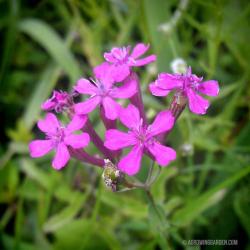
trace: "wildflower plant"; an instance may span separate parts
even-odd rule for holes
[[[176,159],[176,151],[167,143],[166,139],[187,104],[191,112],[200,115],[205,115],[210,103],[200,95],[216,96],[219,92],[218,82],[214,80],[205,81],[200,77],[193,74],[190,66],[184,73],[160,73],[155,81],[149,85],[149,90],[154,96],[165,97],[172,91],[174,92],[170,106],[156,114],[153,121],[149,122],[145,111],[138,74],[133,71],[134,67],[140,67],[156,61],[156,55],[143,56],[149,49],[148,45],[139,43],[131,50],[130,46],[120,48],[114,47],[110,52],[104,53],[105,62],[93,68],[93,78],[82,78],[77,81],[71,93],[54,90],[52,97],[43,103],[41,107],[44,111],[48,112],[43,120],[38,121],[37,125],[40,130],[45,133],[45,140],[33,140],[29,146],[31,157],[41,157],[54,149],[55,156],[52,162],[52,167],[57,170],[64,169],[71,157],[104,169],[103,178],[106,185],[114,191],[120,191],[135,188],[144,188],[150,198],[149,187],[157,178],[150,176],[155,162],[161,167],[166,167]],[[152,162],[146,183],[131,181],[129,177],[137,174],[143,168],[141,159],[145,156],[151,158]],[[106,130],[104,138],[101,137],[92,125],[89,115],[95,109],[99,110],[101,120]],[[65,113],[71,121],[67,125],[63,125],[53,113]],[[99,151],[94,155],[90,155],[85,149],[91,140]],[[75,97],[80,95],[86,97],[84,101],[76,102]],[[121,104],[118,100],[126,100],[127,105]],[[124,148],[129,148],[128,152],[124,153]]]

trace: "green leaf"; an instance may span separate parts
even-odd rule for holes
[[[57,213],[47,220],[43,226],[44,233],[53,232],[57,230],[62,227],[66,226],[73,220],[75,216],[79,211],[82,207],[82,206],[86,199],[88,194],[88,192],[85,192],[83,195],[79,193],[76,193],[78,194],[74,196],[72,203],[61,211]]]
[[[76,81],[80,74],[80,69],[74,57],[68,48],[65,43],[53,29],[49,25],[42,21],[37,19],[23,19],[19,24],[19,29],[30,36],[40,44],[49,54],[62,69],[69,75],[72,82]]]
[[[147,25],[148,30],[145,32],[148,32],[152,41],[152,44],[157,55],[157,64],[159,72],[164,71],[170,67],[170,61],[174,58],[172,57],[177,57],[176,53],[177,53],[178,42],[176,34],[174,31],[168,36],[159,30],[159,25],[160,25],[168,21],[171,17],[170,13],[171,9],[169,1],[155,0],[154,1],[150,0],[143,0],[144,8]]]
[[[199,215],[207,209],[217,203],[223,198],[227,188],[229,188],[239,181],[241,179],[246,176],[250,173],[250,166],[249,166],[242,169],[238,172],[227,179],[218,185],[214,187],[202,195],[193,199],[189,200],[187,204],[182,208],[177,211],[174,215],[172,219],[172,223],[173,223],[180,226],[185,226],[192,222]]]
[[[41,77],[41,79],[36,85],[36,87],[32,93],[31,97],[27,104],[27,107],[23,115],[23,120],[27,129],[31,129],[38,118],[41,111],[41,105],[51,93],[56,83],[57,78],[59,77],[60,71],[55,65],[49,65],[45,70]]]
[[[52,187],[54,183],[54,178],[51,176],[50,176],[36,166],[33,161],[27,158],[23,158],[20,160],[21,166],[21,170],[30,178],[34,180],[40,184],[41,186],[47,190],[50,190]]]

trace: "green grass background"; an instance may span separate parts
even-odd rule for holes
[[[99,249],[125,250],[178,249],[210,249],[211,247],[193,247],[184,245],[182,240],[201,239],[238,239],[238,249],[250,249],[249,237],[250,233],[250,130],[249,111],[250,107],[249,66],[250,53],[249,46],[249,35],[250,5],[247,0],[190,0],[186,9],[182,11],[179,20],[168,34],[158,30],[159,25],[170,21],[179,5],[179,1],[172,0],[5,0],[0,0],[0,110],[1,114],[0,151],[0,249],[44,250]],[[156,66],[158,72],[169,71],[171,61],[178,56],[184,58],[197,75],[203,75],[205,79],[218,79],[221,88],[220,95],[211,99],[211,107],[206,116],[196,116],[185,109],[167,142],[177,150],[178,159],[167,168],[163,169],[159,178],[151,188],[160,213],[160,218],[150,207],[142,190],[133,190],[122,193],[112,193],[105,188],[101,178],[102,170],[73,160],[61,171],[57,172],[50,167],[51,155],[35,160],[29,157],[27,145],[31,139],[41,136],[35,125],[36,121],[45,115],[40,109],[40,105],[50,94],[54,88],[69,90],[80,76],[87,77],[91,75],[91,68],[103,61],[102,54],[113,46],[133,45],[140,41],[151,44],[150,53],[155,53],[159,57]],[[159,111],[168,107],[169,99],[152,97],[148,91],[148,84],[157,76],[147,67],[137,71],[141,79],[145,104],[149,117]],[[192,155],[183,156],[181,148],[184,143],[192,144],[194,151]],[[98,132],[103,136],[103,128],[99,123],[98,114],[94,113],[91,118]],[[139,178],[144,180],[150,160],[145,157]],[[228,249],[225,247],[216,245],[212,249]],[[96,153],[94,147],[90,147],[89,152]]]

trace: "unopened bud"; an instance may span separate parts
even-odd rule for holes
[[[118,185],[123,182],[124,177],[123,173],[119,170],[117,168],[109,159],[105,159],[104,161],[105,163],[104,167],[104,171],[102,175],[102,177],[104,181],[106,186],[112,190],[114,192],[118,190]]]
[[[157,75],[157,64],[156,63],[152,63],[148,65],[147,70],[149,74],[155,76],[153,75]]]
[[[181,149],[181,152],[183,156],[193,155],[193,150],[194,152],[193,146],[192,144],[186,143],[182,145],[180,149]]]
[[[171,63],[171,68],[174,73],[185,74],[187,70],[187,64],[184,59],[180,58],[178,58],[174,59]]]
[[[73,103],[73,96],[64,91],[58,91],[54,90],[53,93],[52,97],[47,100],[42,104],[41,108],[46,111],[53,111],[53,109],[56,113],[60,113],[66,110],[72,109]]]

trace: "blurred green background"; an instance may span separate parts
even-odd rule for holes
[[[0,109],[1,113],[0,152],[0,249],[45,250],[60,249],[93,249],[134,250],[167,249],[167,245],[162,240],[162,234],[167,239],[168,249],[210,249],[212,246],[194,247],[185,245],[183,240],[200,239],[238,239],[238,246],[231,249],[250,249],[250,178],[250,124],[249,117],[250,103],[249,70],[249,35],[250,5],[248,0],[185,0],[81,0],[0,0],[0,53]],[[193,67],[193,72],[207,79],[218,79],[221,89],[219,97],[211,99],[212,104],[206,116],[193,115],[185,109],[167,142],[177,150],[178,159],[167,168],[163,169],[160,176],[151,189],[160,212],[160,218],[148,207],[147,199],[142,190],[136,190],[120,193],[112,193],[105,188],[101,178],[102,170],[78,162],[72,159],[66,168],[58,172],[50,167],[51,155],[34,160],[29,157],[27,143],[33,138],[41,136],[35,125],[36,121],[45,115],[40,109],[41,103],[49,96],[54,88],[67,90],[71,88],[80,76],[90,76],[92,67],[103,61],[102,54],[113,46],[133,45],[139,42],[151,43],[150,53],[155,53],[158,57],[157,64],[138,70],[141,80],[146,108],[151,118],[157,111],[168,108],[168,101],[164,98],[158,99],[150,95],[147,89],[149,83],[157,76],[156,72],[170,71],[170,64],[175,58],[180,57]],[[92,120],[102,137],[103,130],[98,121],[98,114],[93,114]],[[138,177],[144,180],[149,160],[145,158],[142,171]],[[225,249],[228,247],[216,245],[212,249]]]

